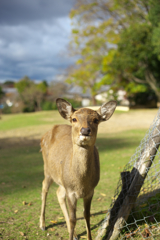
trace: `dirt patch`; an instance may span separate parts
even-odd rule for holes
[[[158,111],[157,109],[152,109],[154,110],[138,110],[134,111],[134,110],[127,112],[114,114],[109,121],[105,122],[100,124],[99,129],[99,133],[107,133],[117,132],[134,129],[148,129],[152,123]]]

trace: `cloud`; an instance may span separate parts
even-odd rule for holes
[[[73,5],[73,0],[63,0],[57,1],[49,0],[45,1],[39,0],[29,1],[13,0],[11,1],[0,1],[0,57],[0,80],[11,79],[19,79],[26,75],[33,79],[41,80],[42,79],[52,80],[57,74],[61,74],[65,68],[66,68],[74,61],[67,54],[67,46],[69,42],[71,27],[68,15]]]
[[[25,1],[19,0],[12,0],[10,1],[0,1],[0,24],[9,25],[13,25],[26,24],[30,22],[41,21],[45,21],[51,19],[55,19],[60,18],[69,14],[69,12],[73,6],[74,2],[74,0],[58,0],[60,1],[52,0],[29,0]]]

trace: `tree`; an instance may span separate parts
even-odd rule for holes
[[[131,26],[121,34],[121,39],[118,44],[118,48],[115,52],[111,65],[111,70],[115,74],[115,78],[122,84],[127,84],[126,89],[132,86],[134,87],[132,91],[141,91],[147,89],[148,85],[155,93],[159,102],[160,102],[160,75],[159,71],[160,67],[160,62],[157,55],[153,49],[152,38],[152,34],[153,30],[151,26],[145,23],[141,23],[143,24],[135,25]],[[139,84],[133,84],[133,82],[137,83]]]
[[[109,4],[107,5],[104,1],[100,1],[100,4],[93,0],[89,1],[79,0],[81,1],[77,1],[77,4],[74,10],[71,11],[70,16],[73,22],[72,38],[71,47],[71,51],[73,55],[78,55],[79,58],[76,62],[75,66],[71,68],[69,72],[69,76],[67,80],[69,83],[73,83],[79,85],[85,92],[87,88],[90,90],[92,97],[92,103],[95,104],[95,97],[104,83],[102,68],[102,62],[104,57],[107,53],[110,46],[116,43],[118,39],[118,34],[113,31],[115,30],[110,28],[113,23],[113,18],[106,18],[105,14],[109,9]]]
[[[2,102],[1,102],[4,96],[4,93],[1,86],[0,87],[0,115],[2,113],[2,109],[3,107]],[[1,120],[1,116],[0,118]]]
[[[47,85],[45,81],[41,82],[37,84],[35,83],[30,79],[26,76],[23,78],[15,84],[16,89],[17,88],[20,95],[20,97],[24,104],[25,105],[24,110],[25,111],[34,111],[41,110],[41,104],[44,99],[45,95],[47,91]]]
[[[55,102],[58,97],[62,97],[66,94],[68,89],[68,85],[66,83],[62,82],[51,81],[48,87],[49,96],[48,99],[53,102],[54,100]]]
[[[0,87],[0,100],[4,95],[4,93],[1,86]]]
[[[15,82],[15,86],[20,94],[23,93],[23,92],[26,88],[31,86],[32,82],[30,78],[28,76],[24,76],[23,78],[16,83]]]
[[[80,65],[72,73],[70,79],[71,82],[76,82],[83,87],[89,87],[96,91],[101,85],[105,84],[125,86],[127,91],[138,92],[143,92],[151,88],[156,94],[158,101],[160,101],[159,70],[160,52],[160,45],[159,41],[160,35],[160,26],[159,22],[160,14],[160,4],[158,0],[124,0],[120,1],[116,0],[101,0],[97,1],[91,0],[79,0],[74,10],[71,11],[71,15],[74,27],[72,33],[73,37],[72,46],[75,49],[75,53],[83,57],[76,62]],[[99,73],[98,81],[96,80],[95,73]],[[87,81],[91,82],[90,86],[86,86]],[[99,60],[97,63],[95,60],[99,55]],[[96,45],[97,42],[101,44]]]
[[[92,97],[92,104],[95,105],[96,105],[96,101],[95,97],[101,85],[101,81],[99,81],[100,79],[101,73],[99,64],[94,63],[92,60],[88,62],[84,59],[83,63],[79,64],[78,68],[73,68],[71,73],[70,71],[70,75],[67,80],[68,83],[73,83],[80,86],[83,90],[84,93],[87,89],[89,89]]]
[[[112,74],[119,84],[124,86],[128,92],[129,88],[132,92],[143,92],[152,89],[156,95],[158,102],[160,102],[160,75],[159,71],[160,67],[160,57],[159,41],[158,37],[160,32],[160,25],[157,24],[160,14],[160,4],[157,0],[155,1],[145,1],[147,8],[144,20],[139,22],[139,23],[132,21],[129,26],[121,31],[121,35],[119,43],[117,48],[115,51],[111,50],[105,58],[104,61],[104,69],[108,75],[108,73]],[[110,55],[112,55],[112,59],[109,65],[107,60]]]

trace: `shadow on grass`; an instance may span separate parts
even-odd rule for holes
[[[54,226],[58,226],[65,227],[63,226],[67,223],[64,221],[62,222],[60,222],[55,224],[51,224],[47,226],[45,230],[47,230],[54,227]],[[92,225],[91,230],[93,230],[99,227],[104,220],[103,218],[102,220],[97,223],[93,226]],[[101,212],[92,213],[91,216],[95,216],[107,214],[103,212],[105,211],[99,211]],[[80,237],[87,234],[87,233],[86,229],[85,231],[77,235],[78,237],[79,240],[79,236]],[[80,217],[82,218],[77,218],[77,222],[79,220],[84,220],[84,217]]]
[[[99,151],[103,151],[102,152],[106,151],[110,150],[109,151],[127,148],[130,147],[137,147],[139,145],[140,139],[134,138],[127,138],[123,137],[125,138],[98,138],[96,142],[96,146],[97,146]]]
[[[0,138],[0,150],[2,150],[7,148],[8,149],[21,147],[32,146],[39,146],[39,150],[40,148],[40,139],[37,139],[29,137],[30,138],[26,137],[12,137],[8,138]]]
[[[103,218],[102,220],[101,220],[93,226],[91,227],[91,231],[95,229],[100,227],[100,226],[104,220]],[[107,213],[104,213],[101,211],[96,213],[91,214],[91,216],[103,215]],[[78,237],[80,237],[87,234],[87,231],[86,230],[80,234],[78,234]]]

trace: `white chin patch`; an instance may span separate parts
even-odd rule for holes
[[[83,142],[86,142],[90,140],[90,136],[86,136],[80,135],[79,139]]]

